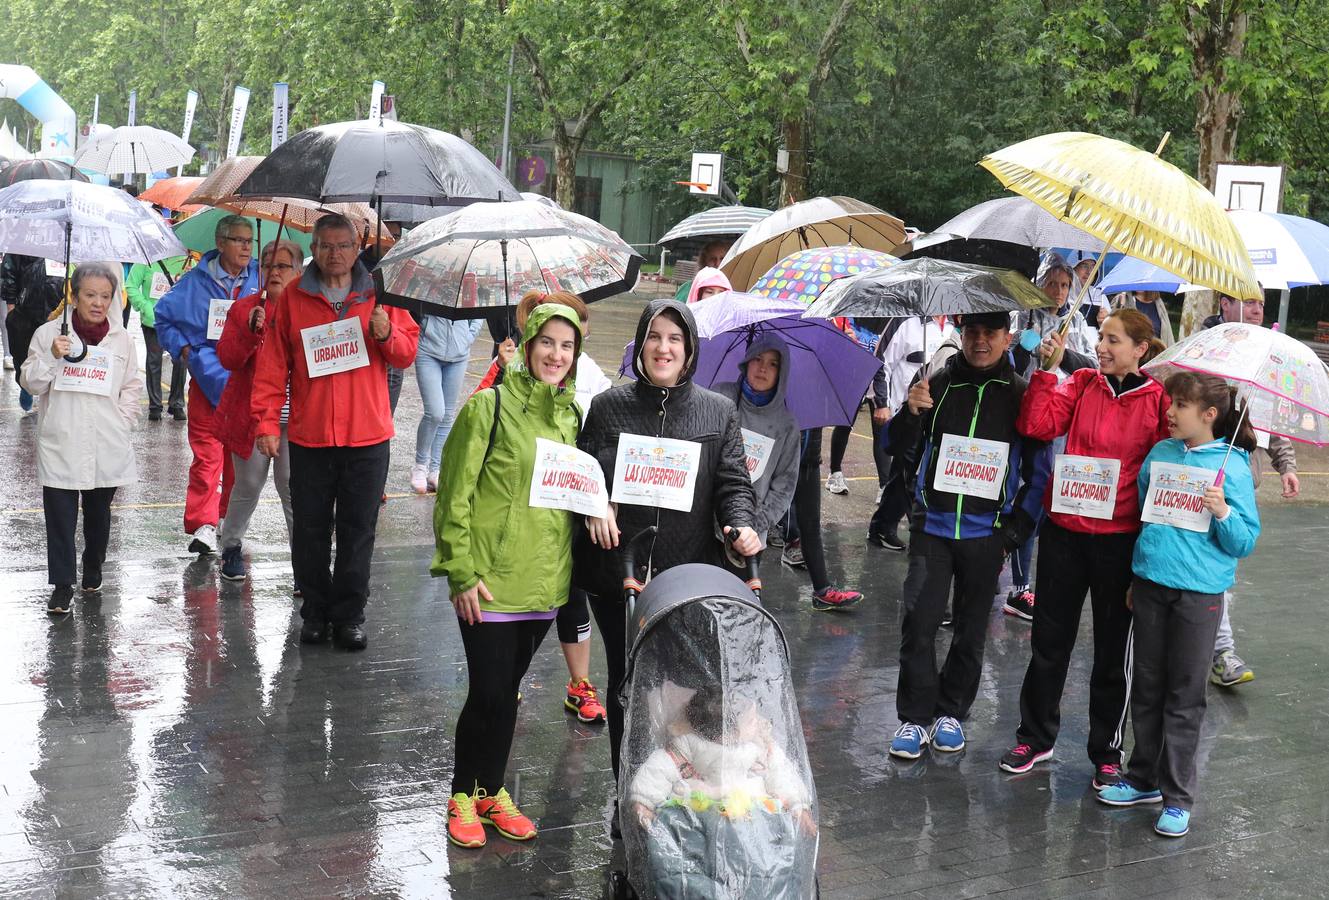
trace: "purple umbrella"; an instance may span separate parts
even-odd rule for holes
[[[738,379],[740,365],[750,344],[763,334],[773,333],[783,339],[790,349],[789,372],[786,382],[786,402],[801,429],[852,424],[862,400],[880,366],[879,360],[827,320],[801,318],[807,307],[800,301],[775,299],[730,290],[691,305],[701,339],[695,383],[704,387]],[[631,361],[635,353],[635,341],[626,347],[620,374],[632,377]]]

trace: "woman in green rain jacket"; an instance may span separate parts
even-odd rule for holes
[[[580,425],[575,400],[574,368],[581,346],[580,322],[574,310],[560,304],[542,304],[531,311],[523,337],[521,361],[511,364],[501,385],[472,395],[460,412],[444,447],[434,519],[436,547],[431,574],[448,579],[450,596],[457,613],[468,665],[469,690],[456,727],[454,772],[448,810],[448,838],[458,846],[479,847],[485,844],[484,824],[491,824],[508,839],[525,840],[535,837],[535,826],[516,807],[502,784],[515,729],[519,683],[569,592],[571,569],[572,512],[528,505],[538,438],[574,447]]]

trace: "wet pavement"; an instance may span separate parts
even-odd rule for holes
[[[216,562],[188,556],[179,523],[188,452],[181,424],[139,424],[140,485],[119,492],[103,596],[77,600],[71,616],[48,620],[39,488],[33,479],[33,419],[20,417],[12,379],[0,387],[0,457],[10,461],[0,485],[0,722],[0,895],[67,897],[352,896],[599,897],[612,849],[606,821],[611,785],[606,736],[563,712],[564,663],[551,633],[526,681],[508,787],[542,830],[529,845],[492,838],[482,852],[449,847],[443,826],[455,721],[467,688],[464,658],[443,585],[429,578],[432,499],[405,495],[420,401],[410,374],[400,407],[388,501],[381,518],[365,653],[299,646],[284,528],[271,488],[247,542],[253,577],[242,585],[220,581]],[[850,614],[813,613],[806,576],[774,564],[765,568],[766,600],[786,631],[821,804],[820,882],[824,897],[1303,897],[1329,894],[1329,779],[1320,754],[1329,734],[1321,554],[1329,538],[1326,506],[1262,497],[1265,531],[1256,553],[1240,570],[1234,609],[1238,648],[1258,677],[1234,692],[1212,688],[1201,751],[1201,794],[1189,837],[1171,842],[1154,835],[1148,810],[1111,810],[1093,801],[1085,753],[1088,659],[1078,654],[1068,681],[1062,738],[1054,762],[1021,778],[999,773],[995,764],[1014,736],[1030,628],[993,610],[984,678],[963,753],[900,765],[885,753],[892,732],[903,556],[863,545],[860,538],[872,492],[866,439],[850,444],[851,497],[827,499],[832,574],[869,598]],[[596,331],[587,347],[609,370],[634,316],[631,301],[594,305]],[[597,645],[592,678],[605,671]]]

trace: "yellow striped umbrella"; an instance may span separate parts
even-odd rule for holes
[[[1240,234],[1218,200],[1199,183],[1159,156],[1168,137],[1153,154],[1120,141],[1082,132],[1062,132],[1035,137],[987,155],[978,164],[996,176],[1006,188],[1029,199],[1057,217],[1106,242],[1108,250],[1119,251],[1157,265],[1190,281],[1241,299],[1261,298],[1262,293]]]

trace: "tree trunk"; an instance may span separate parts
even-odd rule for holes
[[[779,204],[781,208],[808,198],[807,187],[810,171],[807,148],[808,128],[807,120],[802,116],[791,116],[784,119],[781,124],[782,145],[788,152],[788,170],[781,174]]]
[[[575,211],[576,169],[580,143],[567,133],[566,128],[560,123],[554,130],[554,151],[555,199],[565,210]]]
[[[1243,55],[1248,27],[1248,17],[1242,0],[1229,0],[1229,3],[1213,3],[1192,7],[1186,20],[1189,44],[1192,50],[1192,72],[1197,82],[1195,131],[1199,140],[1199,155],[1197,165],[1197,179],[1212,190],[1214,182],[1214,168],[1217,163],[1234,160],[1237,135],[1243,110],[1239,88],[1228,83],[1227,68],[1229,61],[1240,60]]]
[[[1240,97],[1217,86],[1205,85],[1197,95],[1196,133],[1199,139],[1199,154],[1197,166],[1197,179],[1212,191],[1214,186],[1215,168],[1218,163],[1234,161],[1237,136],[1242,110]]]

